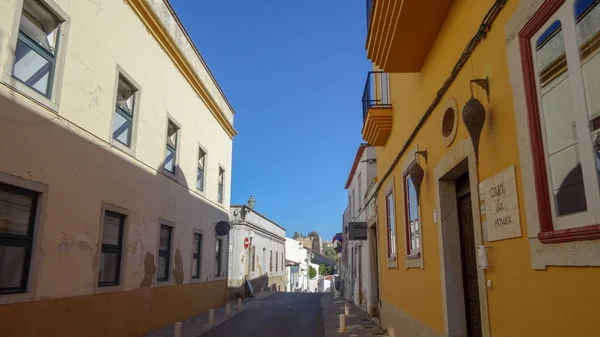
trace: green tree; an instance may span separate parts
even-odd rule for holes
[[[319,268],[319,275],[326,276],[324,275],[328,275],[327,268],[325,265],[320,265]]]
[[[302,237],[302,234],[298,232],[294,232],[293,237],[293,239],[298,239],[296,238]]]
[[[326,246],[324,249],[323,255],[324,255],[328,258],[336,262],[338,261],[338,255],[335,250],[333,246]]]
[[[311,266],[309,266],[309,278],[311,279],[317,276],[317,273],[316,269]]]
[[[311,231],[307,236],[313,238],[311,237],[319,238],[319,234],[315,231]]]

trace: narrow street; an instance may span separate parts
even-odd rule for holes
[[[267,298],[259,305],[243,312],[202,335],[202,337],[220,337],[225,336],[248,337],[278,337],[282,336],[291,337],[325,337],[321,305],[321,294],[315,293],[278,293]]]

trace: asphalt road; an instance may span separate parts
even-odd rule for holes
[[[320,299],[322,295],[317,293],[277,293],[261,301],[260,306],[250,308],[202,335],[201,337],[318,337],[325,337],[324,327]]]

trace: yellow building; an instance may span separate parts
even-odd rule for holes
[[[600,308],[600,239],[600,191],[598,183],[598,126],[600,71],[600,2],[587,0],[378,0],[367,3],[369,21],[366,48],[376,70],[369,74],[363,99],[363,139],[377,147],[377,192],[381,320],[383,327],[394,327],[398,336],[571,336],[600,336],[597,319]]]

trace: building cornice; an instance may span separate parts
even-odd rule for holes
[[[202,80],[190,61],[178,45],[157,14],[150,3],[146,0],[125,0],[130,6],[148,30],[154,37],[176,66],[190,85],[206,105],[217,121],[232,140],[237,133],[233,126],[218,103]],[[210,73],[196,50],[194,50],[203,66],[205,67],[209,77],[213,82],[218,91],[223,97],[224,104],[230,108],[229,104]],[[167,2],[165,2],[165,6],[169,9],[175,20],[180,27],[184,35],[189,39],[185,31]],[[191,48],[196,48],[190,40]],[[230,110],[233,116],[233,109]]]

